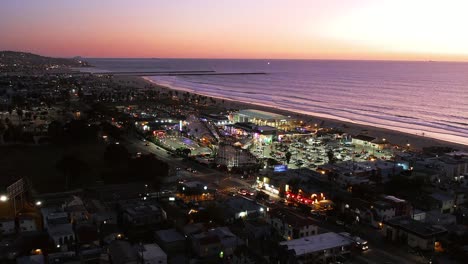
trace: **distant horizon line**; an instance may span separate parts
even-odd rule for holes
[[[468,63],[468,60],[420,60],[388,59],[331,59],[318,59],[284,58],[274,58],[270,59],[266,58],[219,58],[195,57],[84,57],[79,55],[74,57],[79,57],[85,59],[102,59],[117,60],[121,59],[150,60],[205,60],[252,60],[275,61],[353,61],[386,62],[439,62],[462,63]],[[73,57],[55,57],[58,58],[75,58]]]
[[[349,59],[327,58],[329,59],[321,58],[259,58],[231,58],[227,57],[225,58],[193,57],[88,57],[79,55],[71,56],[58,56],[44,55],[30,51],[4,50],[0,50],[0,52],[17,52],[28,53],[46,57],[56,58],[71,59],[78,57],[85,59],[110,59],[108,60],[116,59],[129,59],[148,60],[157,59],[178,60],[176,59],[185,60],[254,60],[277,61],[352,61],[385,62],[423,62],[462,63],[468,63],[468,59],[464,60],[450,60],[422,59],[418,60],[414,59]]]

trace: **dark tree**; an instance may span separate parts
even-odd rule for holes
[[[287,151],[285,155],[286,161],[288,163],[289,165],[290,161],[292,155],[291,152],[288,151],[288,153]]]
[[[334,152],[331,150],[330,149],[327,153],[328,161],[329,164],[334,164],[336,161],[336,157],[335,159]]]
[[[104,159],[107,165],[111,167],[117,167],[121,168],[127,166],[129,161],[130,155],[130,154],[126,148],[126,147],[120,144],[110,144],[106,149],[104,155]]]
[[[76,183],[82,175],[89,170],[88,164],[82,160],[72,155],[64,155],[56,164],[56,168],[63,173],[64,178],[65,182],[65,189],[68,190],[72,183]]]

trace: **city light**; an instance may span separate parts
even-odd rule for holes
[[[42,204],[42,202],[41,201],[37,201],[35,204],[37,205],[35,206],[41,206]]]
[[[0,201],[3,202],[7,201],[8,199],[9,198],[5,195],[1,195],[0,197]]]

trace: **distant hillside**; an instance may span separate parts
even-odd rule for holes
[[[34,68],[47,68],[70,67],[89,67],[90,65],[86,62],[79,59],[79,57],[73,59],[61,58],[56,58],[46,57],[30,53],[11,51],[0,51],[0,66],[5,67],[11,67]]]

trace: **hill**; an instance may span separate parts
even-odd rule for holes
[[[70,58],[55,58],[42,56],[35,54],[23,52],[9,51],[0,51],[0,69],[3,71],[19,71],[25,69],[34,69],[39,70],[41,69],[46,70],[63,68],[70,67],[88,67],[90,66],[87,62],[83,61],[78,58],[74,59]]]

